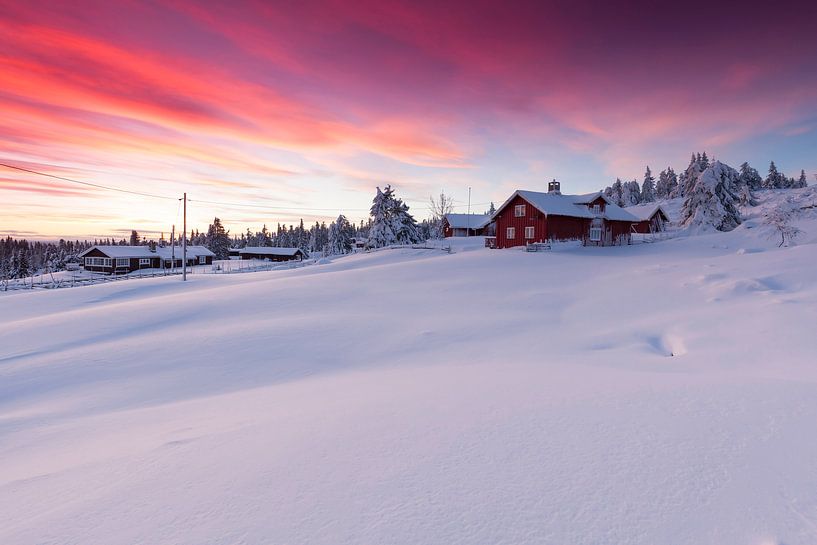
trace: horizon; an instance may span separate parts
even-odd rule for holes
[[[458,3],[361,2],[350,7],[327,1],[284,6],[252,1],[231,4],[191,2],[80,3],[55,9],[53,2],[0,2],[1,162],[65,178],[163,197],[158,199],[110,191],[0,168],[0,235],[37,240],[127,237],[131,229],[155,238],[182,224],[177,199],[186,190],[190,199],[211,202],[189,205],[188,226],[201,232],[217,216],[233,234],[283,224],[329,222],[343,212],[354,224],[367,217],[375,187],[391,184],[419,220],[426,216],[429,196],[449,194],[463,213],[471,186],[472,213],[504,201],[516,188],[545,191],[548,180],[558,179],[565,193],[585,193],[605,188],[617,178],[641,181],[648,165],[655,176],[668,165],[681,173],[693,152],[704,152],[734,167],[746,160],[763,175],[772,160],[786,176],[817,173],[817,37],[808,25],[817,15],[817,6],[784,5],[774,13],[735,6],[694,3],[656,8],[649,3],[603,4],[565,2],[516,4],[513,9],[485,1],[463,10]]]

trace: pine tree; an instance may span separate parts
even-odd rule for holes
[[[661,171],[656,186],[656,197],[659,199],[668,199],[675,190],[677,186],[677,177],[674,171],[670,166],[665,170]]]
[[[696,178],[689,186],[681,214],[681,220],[685,226],[702,229],[713,228],[720,231],[730,231],[741,223],[741,217],[736,205],[739,199],[736,193],[739,176],[738,171],[716,160]]]
[[[140,237],[137,231],[136,230],[132,230],[130,236],[129,244],[132,246],[136,246],[140,245]]]
[[[366,248],[378,248],[390,245],[395,243],[396,237],[390,222],[391,196],[392,191],[390,186],[386,186],[384,191],[377,187],[375,197],[370,212],[372,220],[372,224],[369,230],[366,244]]]
[[[656,200],[655,187],[655,179],[652,175],[650,168],[647,166],[643,182],[641,188],[641,202],[653,202]]]
[[[751,192],[762,188],[763,180],[759,173],[746,162],[740,165],[739,184],[741,186],[747,186]]]
[[[351,236],[350,231],[351,227],[346,217],[342,214],[338,216],[335,222],[331,223],[329,227],[328,238],[328,252],[330,255],[345,254],[351,252],[352,248]]]
[[[496,209],[494,203],[495,202],[490,202],[490,206],[486,214],[490,216],[492,216],[496,213]]]
[[[690,188],[696,181],[703,170],[703,158],[699,152],[697,155],[693,154],[689,164],[685,171],[678,177],[678,184],[671,194],[671,198],[681,197],[685,197]]]
[[[775,189],[783,187],[785,183],[785,177],[778,170],[773,160],[770,163],[768,174],[766,178],[763,182],[763,189]]]
[[[215,216],[213,223],[208,227],[208,231],[205,237],[204,245],[215,254],[215,258],[220,260],[229,259],[230,239],[228,232],[224,228],[219,218]]]
[[[623,183],[618,177],[611,187],[611,192],[609,196],[613,201],[613,202],[619,206],[624,206],[624,196]]]
[[[793,183],[792,187],[795,188],[804,188],[808,186],[807,178],[805,173],[802,169],[801,172],[799,179],[798,179]]]

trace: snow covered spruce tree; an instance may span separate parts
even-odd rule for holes
[[[671,194],[670,198],[684,197],[703,171],[709,167],[709,160],[705,152],[702,154],[692,154],[690,162],[686,169],[678,178],[678,184]]]
[[[229,259],[229,250],[231,246],[231,241],[228,233],[223,226],[219,218],[215,216],[213,223],[209,225],[205,240],[205,246],[215,254],[215,258],[220,260]]]
[[[352,249],[351,234],[351,227],[346,217],[341,213],[336,220],[330,225],[328,235],[328,255],[335,255],[350,253]]]
[[[736,193],[739,175],[736,170],[716,160],[698,175],[696,179],[688,184],[685,201],[681,213],[681,221],[684,226],[700,229],[713,228],[720,231],[730,231],[741,223],[741,217],[736,205],[739,198]]]
[[[655,179],[652,175],[650,168],[647,166],[641,188],[641,202],[647,203],[656,201],[655,186]]]
[[[773,160],[771,161],[766,179],[763,182],[763,189],[777,189],[786,187],[787,181],[786,176],[779,172]]]
[[[656,195],[657,199],[668,199],[675,191],[678,185],[677,176],[674,170],[670,166],[665,170],[661,171],[656,186]]]
[[[805,173],[804,170],[801,170],[800,177],[796,180],[792,186],[794,188],[804,188],[808,186],[807,178]]]
[[[754,191],[762,188],[763,180],[756,169],[752,168],[747,162],[740,165],[740,175],[739,182],[741,186],[747,186],[752,191]]]
[[[407,244],[421,242],[422,238],[420,229],[415,220],[409,212],[409,207],[394,195],[394,191],[388,184],[382,192],[379,186],[370,211],[372,220],[370,226],[366,245],[367,249],[383,247],[393,244]]]

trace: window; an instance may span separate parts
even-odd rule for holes
[[[600,227],[591,227],[590,230],[590,240],[593,241],[599,241],[601,240],[602,230]]]
[[[85,266],[104,267],[111,267],[111,258],[89,257],[85,257]]]
[[[524,217],[525,215],[525,208],[526,208],[524,204],[520,204],[522,205],[515,205],[514,210],[515,217]]]
[[[116,258],[116,267],[129,267],[130,263],[130,262],[129,258]]]
[[[202,255],[200,256],[198,256],[198,260],[199,264],[206,264],[206,256]]]
[[[139,261],[139,265],[142,266],[147,265],[148,267],[151,263],[151,259],[149,258],[140,258]]]
[[[534,237],[534,227],[532,226],[529,226],[525,227],[525,238],[528,239],[533,239]]]
[[[508,227],[506,230],[506,238],[509,239],[514,239],[515,237],[515,228],[513,227]]]
[[[592,212],[597,215],[601,213],[601,206],[598,204],[594,204],[592,207]]]

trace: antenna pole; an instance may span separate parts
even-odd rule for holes
[[[187,197],[185,192],[183,197],[184,203],[183,210],[184,208],[184,217],[183,224],[184,222],[183,230],[184,228],[183,237],[183,281],[186,281],[187,265],[187,238],[186,217],[186,213]]]

